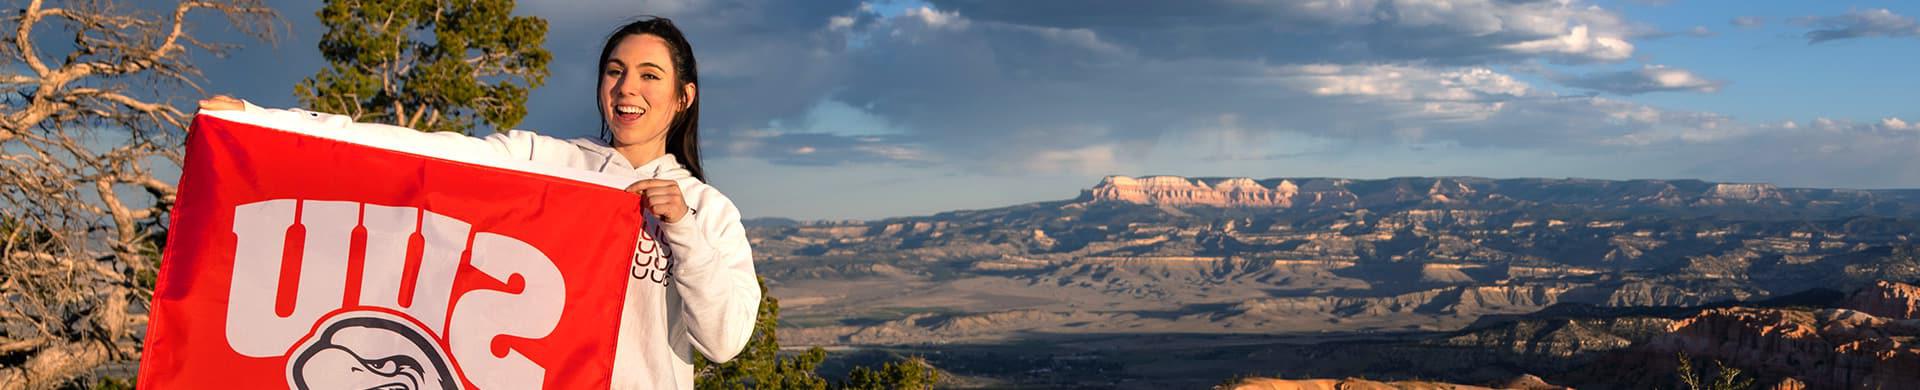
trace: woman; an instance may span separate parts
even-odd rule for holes
[[[649,18],[624,25],[609,36],[600,55],[597,99],[607,138],[562,140],[517,130],[476,138],[448,133],[425,133],[393,126],[355,122],[343,116],[295,110],[269,110],[221,95],[200,101],[201,110],[246,110],[251,114],[279,116],[339,127],[353,137],[493,154],[540,163],[611,173],[640,179],[626,189],[644,198],[645,210],[661,223],[650,225],[634,255],[615,361],[614,388],[693,388],[692,351],[722,363],[740,352],[751,335],[760,298],[750,250],[734,204],[704,181],[697,146],[698,101],[697,72],[691,46],[677,28],[666,18]],[[652,240],[663,235],[666,246],[662,251]]]

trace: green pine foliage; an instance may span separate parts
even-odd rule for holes
[[[1693,365],[1692,360],[1684,353],[1677,353],[1678,363],[1677,373],[1681,382],[1690,390],[1745,390],[1754,388],[1754,379],[1744,376],[1740,369],[1727,366],[1724,362],[1714,359],[1715,373],[1709,382]]]
[[[428,131],[453,131],[467,133],[482,123],[498,131],[516,126],[526,114],[525,103],[530,91],[544,83],[551,54],[542,47],[547,29],[546,21],[538,17],[512,16],[514,0],[328,0],[317,16],[328,29],[318,46],[329,66],[294,87],[302,105],[312,110],[351,116],[355,121],[384,123]]]
[[[932,389],[940,377],[939,371],[923,358],[911,357],[906,359],[887,363],[877,371],[866,367],[856,367],[849,374],[847,379],[842,385],[842,389],[853,390],[928,389]]]
[[[714,364],[702,356],[695,359],[696,388],[701,390],[716,389],[767,388],[796,389],[825,389],[827,385],[825,380],[813,372],[825,358],[825,351],[816,347],[804,354],[783,358],[778,356],[777,323],[779,308],[778,301],[769,294],[765,286],[765,280],[760,279],[762,299],[751,339],[741,352],[725,364]]]
[[[777,336],[779,309],[778,300],[767,293],[764,279],[760,279],[762,298],[753,335],[741,353],[727,363],[715,364],[697,355],[695,362],[696,388],[704,390],[731,389],[804,389],[821,390],[830,388],[851,389],[931,389],[940,377],[938,370],[923,358],[915,357],[888,363],[877,369],[866,367],[855,367],[844,381],[832,385],[815,371],[826,358],[826,351],[816,346],[803,353],[781,357]]]

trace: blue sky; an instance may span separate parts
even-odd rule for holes
[[[516,12],[550,21],[546,47],[556,55],[548,85],[534,92],[523,128],[565,138],[594,135],[593,60],[603,35],[628,18],[646,13],[671,17],[688,32],[701,65],[704,149],[710,179],[751,217],[869,219],[1069,198],[1107,174],[1276,177],[1328,176],[1362,178],[1452,175],[1503,177],[1693,178],[1802,187],[1920,188],[1920,73],[1909,70],[1920,61],[1920,3],[1887,1],[1529,0],[989,1],[730,0],[726,1],[522,0]],[[268,106],[292,106],[292,85],[320,70],[315,2],[271,1],[293,29],[275,45],[254,44],[224,59],[204,58],[210,92],[234,94]]]

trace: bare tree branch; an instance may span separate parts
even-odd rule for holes
[[[208,12],[225,15],[227,23],[260,39],[272,40],[277,16],[257,0],[186,0],[158,14],[104,0],[33,0],[17,13],[0,16],[15,35],[0,45],[0,61],[23,64],[0,76],[0,204],[6,211],[0,218],[0,326],[0,360],[18,364],[0,364],[0,390],[56,387],[105,363],[137,358],[140,347],[133,334],[147,319],[131,312],[149,300],[165,217],[175,202],[175,185],[152,175],[152,164],[179,164],[182,136],[191,113],[169,103],[181,95],[198,97],[200,72],[188,56],[196,50],[218,56],[237,46],[197,40],[189,26],[190,14]],[[56,41],[36,34],[72,34],[71,46],[59,46],[64,53],[44,52],[35,42]]]

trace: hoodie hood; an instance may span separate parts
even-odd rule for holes
[[[677,159],[673,154],[668,153],[635,167],[629,161],[610,146],[598,139],[588,138],[578,138],[570,141],[583,151],[601,158],[598,171],[642,178],[651,178],[673,180],[680,180],[692,177],[691,172],[678,163]]]

